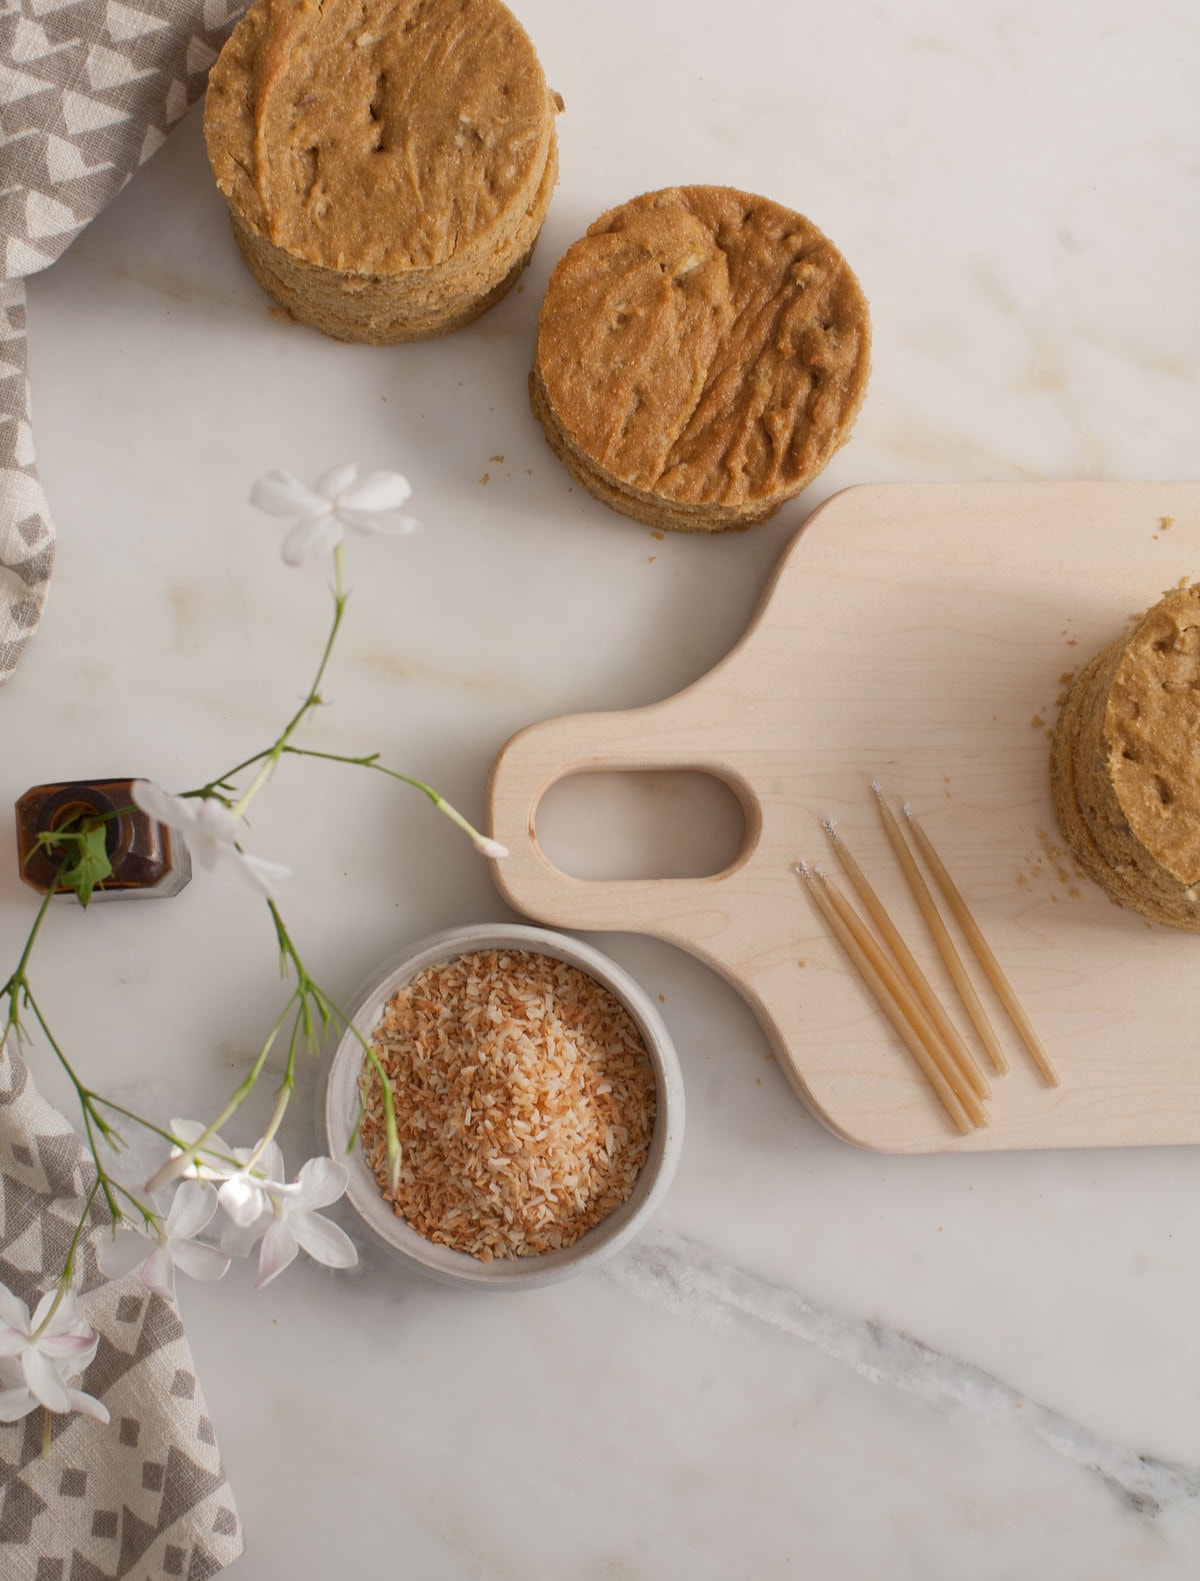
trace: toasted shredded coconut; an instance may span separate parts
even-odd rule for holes
[[[378,1075],[366,1066],[361,1081],[365,1110],[360,1136],[369,1163],[394,1211],[423,1236],[486,1261],[535,1255],[570,1246],[628,1197],[648,1154],[656,1107],[654,1075],[643,1039],[629,1015],[608,990],[579,969],[541,954],[489,949],[429,968],[391,999],[371,1040],[392,1089],[401,1153],[400,1180],[394,1197],[388,1189],[385,1122]]]

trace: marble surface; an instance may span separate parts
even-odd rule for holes
[[[134,773],[183,789],[267,743],[303,691],[326,629],[325,576],[282,567],[277,527],[244,503],[251,478],[274,465],[308,476],[348,458],[410,475],[422,537],[350,546],[351,610],[309,744],[338,752],[378,751],[482,819],[488,766],[513,730],[552,713],[638,705],[671,694],[709,669],[741,634],[773,566],[807,511],[835,489],[868,479],[1191,478],[1197,474],[1200,232],[1196,16],[1181,0],[795,4],[517,1],[553,84],[563,95],[560,186],[525,283],[478,324],[443,342],[381,350],[341,346],[274,318],[235,253],[193,116],[59,263],[29,284],[30,348],[38,461],[59,529],[58,562],[43,626],[0,701],[7,799],[39,780]],[[181,1305],[249,1540],[237,1581],[340,1574],[434,1578],[857,1578],[1190,1578],[1200,1540],[1200,1160],[1194,1148],[891,1158],[845,1146],[808,1117],[775,1067],[752,1013],[721,980],[668,945],[616,933],[594,937],[656,996],[678,1045],[690,1104],[682,1163],[655,1224],[609,1268],[521,1297],[446,1290],[400,1270],[368,1245],[350,1275],[303,1264],[258,1296],[243,1264],[221,1286],[185,1286]],[[851,259],[874,306],[875,374],[854,438],[815,486],[765,528],[732,538],[655,537],[573,490],[526,408],[525,383],[539,298],[554,260],[600,211],[638,191],[681,181],[723,182],[766,193],[810,215]],[[213,1112],[276,1015],[281,999],[268,917],[232,875],[202,875],[170,903],[57,910],[33,972],[56,1031],[95,1085],[160,1117]],[[312,973],[336,997],[409,941],[443,926],[506,916],[483,861],[418,796],[350,769],[291,762],[254,808],[253,849],[296,868],[283,909]],[[540,833],[554,859],[577,873],[711,870],[728,854],[728,797],[684,776],[666,786],[578,784],[548,805]],[[11,959],[32,915],[5,835],[0,931]],[[310,1076],[283,1134],[289,1164],[311,1148]],[[70,1112],[65,1084],[39,1062],[41,1087]],[[267,1095],[230,1140],[251,1141]]]

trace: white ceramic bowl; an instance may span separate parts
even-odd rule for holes
[[[545,955],[579,968],[607,988],[627,1010],[644,1038],[655,1076],[657,1107],[649,1154],[628,1199],[567,1249],[514,1259],[496,1259],[489,1263],[427,1239],[391,1210],[358,1145],[349,1155],[345,1150],[359,1113],[359,1078],[364,1058],[359,1040],[348,1030],[330,1048],[318,1094],[318,1132],[331,1156],[344,1159],[351,1173],[346,1198],[372,1236],[423,1272],[442,1281],[503,1289],[526,1288],[554,1284],[606,1259],[631,1240],[655,1211],[673,1176],[681,1150],[684,1119],[684,1091],[678,1059],[663,1020],[641,987],[616,963],[592,947],[563,934],[528,925],[482,924],[441,933],[417,944],[399,960],[381,969],[347,1008],[354,1025],[368,1041],[381,1022],[387,1001],[425,968],[477,951],[507,947]]]

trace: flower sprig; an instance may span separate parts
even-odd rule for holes
[[[102,1095],[85,1082],[52,1032],[31,985],[30,961],[54,896],[71,891],[85,906],[109,876],[107,825],[117,813],[78,816],[40,838],[41,847],[59,861],[55,880],[42,900],[14,971],[0,988],[4,1011],[0,1041],[25,1046],[39,1032],[73,1086],[94,1171],[61,1275],[32,1314],[13,1292],[0,1285],[0,1420],[12,1420],[41,1405],[48,1412],[80,1411],[106,1418],[103,1406],[72,1386],[99,1342],[73,1289],[76,1252],[97,1200],[103,1201],[112,1230],[98,1257],[102,1274],[114,1278],[138,1268],[143,1284],[165,1299],[174,1299],[176,1271],[207,1280],[223,1278],[232,1260],[258,1247],[258,1288],[279,1276],[302,1251],[332,1269],[352,1266],[358,1257],[350,1237],[318,1211],[343,1195],[349,1178],[345,1164],[330,1158],[310,1158],[289,1182],[276,1138],[296,1088],[301,1056],[317,1048],[333,1023],[354,1033],[382,1081],[390,1173],[397,1180],[401,1161],[391,1096],[372,1046],[311,976],[285,923],[277,898],[290,870],[246,849],[247,812],[286,758],[314,758],[380,773],[420,792],[490,859],[507,856],[504,847],[479,831],[432,787],[385,764],[377,751],[350,756],[297,745],[294,738],[323,700],[322,687],[347,607],[342,554],[346,531],[404,535],[420,530],[413,519],[400,513],[412,493],[404,477],[380,471],[360,479],[356,466],[346,464],[325,473],[311,488],[283,470],[266,473],[252,485],[250,503],[272,515],[299,518],[282,545],[287,565],[330,554],[334,571],[332,619],[311,684],[270,744],[194,789],[171,795],[146,779],[133,784],[134,805],[177,835],[200,867],[231,866],[265,899],[283,977],[290,985],[282,1010],[220,1111],[208,1123],[173,1120],[166,1126]],[[283,1042],[284,1068],[266,1125],[252,1147],[229,1146],[220,1134],[256,1090],[272,1053]],[[140,1128],[163,1146],[165,1156],[140,1189],[114,1170],[129,1124]],[[225,1221],[217,1242],[211,1229],[220,1211]]]

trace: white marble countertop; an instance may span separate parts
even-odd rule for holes
[[[837,488],[869,479],[1184,478],[1197,476],[1200,231],[1197,19],[1179,0],[841,4],[518,0],[551,82],[562,94],[560,187],[525,283],[475,326],[441,342],[382,350],[342,346],[275,318],[237,257],[193,115],[58,264],[29,283],[30,360],[39,464],[60,536],[43,625],[1,698],[5,797],[57,778],[136,773],[182,789],[268,742],[302,693],[324,635],[328,594],[321,571],[286,571],[275,526],[244,503],[251,478],[275,465],[308,477],[347,458],[408,473],[423,536],[350,545],[348,623],[309,742],[339,752],[379,751],[481,819],[489,764],[514,729],[555,713],[634,706],[672,694],[713,666],[739,637],[773,566],[807,511]],[[615,933],[593,937],[660,999],[683,1064],[690,1111],[680,1172],[651,1230],[607,1269],[547,1290],[500,1298],[427,1284],[364,1243],[358,1270],[337,1275],[305,1261],[259,1296],[241,1263],[220,1286],[185,1285],[180,1302],[249,1542],[237,1581],[342,1575],[437,1578],[861,1578],[1192,1578],[1200,1537],[1200,1162],[1195,1148],[892,1158],[850,1148],[809,1118],[776,1068],[753,1014],[721,979],[668,945]],[[815,486],[765,528],[727,538],[654,537],[573,489],[529,412],[524,390],[538,305],[552,262],[600,211],[640,191],[690,180],[737,185],[800,208],[841,245],[873,302],[875,373],[854,437]],[[279,1010],[269,919],[232,875],[202,875],[170,903],[56,911],[37,971],[57,1029],[97,1085],[165,1117],[214,1111]],[[508,916],[481,859],[416,796],[356,771],[292,762],[255,807],[255,850],[296,867],[283,909],[312,972],[336,997],[408,941],[445,926]],[[607,839],[613,864],[703,862],[723,848],[722,803],[677,783],[668,847],[654,797],[626,783],[615,805],[586,787],[559,799],[541,834],[555,859],[584,872]],[[31,899],[17,882],[9,834],[0,924],[10,957],[29,926]],[[311,1147],[308,1084],[283,1134],[289,1164]],[[37,1065],[39,1085],[70,1113],[64,1084]]]

